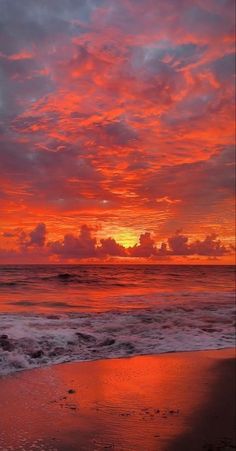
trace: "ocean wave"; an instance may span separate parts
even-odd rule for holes
[[[118,287],[125,287],[126,283],[119,281],[115,278],[109,277],[111,278],[92,277],[91,275],[84,277],[82,275],[65,273],[55,275],[46,277],[40,279],[48,282],[60,283],[62,285],[79,285],[99,287],[105,287],[109,288]],[[130,286],[135,285],[135,282],[129,284]]]
[[[77,274],[69,273],[57,273],[59,274],[55,274],[41,277],[41,280],[46,281],[55,281],[65,283],[71,283],[75,282],[79,283],[83,283],[84,281],[81,275]]]
[[[16,281],[0,281],[0,287],[13,287],[22,286],[27,284],[27,281],[25,280],[20,280]]]
[[[78,361],[120,357],[149,354],[158,354],[167,352],[186,351],[221,348],[235,346],[235,334],[234,305],[216,305],[212,304],[196,308],[189,306],[173,306],[162,308],[139,309],[130,311],[116,311],[96,313],[31,314],[27,313],[17,314],[4,313],[0,315],[1,326],[0,337],[0,374],[3,375],[17,371],[59,363],[71,361]]]
[[[187,266],[139,265],[118,265],[114,266],[110,265],[29,265],[4,266],[0,266],[0,291],[8,295],[10,292],[19,294],[25,290],[38,293],[47,291],[52,293],[58,290],[67,292],[70,286],[73,292],[88,291],[105,289],[110,292],[112,289],[120,291],[123,287],[126,293],[135,289],[140,291],[145,290],[164,291],[169,291],[171,286],[173,294],[187,289],[191,291],[217,291],[226,292],[234,290],[234,267]]]

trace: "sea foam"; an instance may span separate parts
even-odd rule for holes
[[[216,305],[210,303],[192,307],[180,305],[124,311],[114,311],[95,313],[60,313],[56,314],[2,313],[0,317],[0,374],[3,375],[17,371],[69,361],[79,361],[122,357],[135,355],[154,354],[169,352],[224,348],[234,346],[235,340],[235,309],[233,301]]]

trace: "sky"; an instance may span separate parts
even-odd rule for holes
[[[0,230],[0,263],[110,262],[191,263],[232,263],[234,259],[234,30],[234,0],[36,0],[0,0]]]

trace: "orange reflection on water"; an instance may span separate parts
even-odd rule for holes
[[[225,358],[233,355],[233,351],[223,351],[171,354],[160,356],[110,360],[61,365],[23,373],[0,380],[1,417],[0,422],[0,449],[12,446],[16,449],[20,446],[28,450],[35,442],[40,449],[55,450],[96,450],[109,448],[119,450],[166,450],[168,444],[177,437],[191,429],[191,417],[208,402],[210,391],[217,378],[214,368],[219,358]]]

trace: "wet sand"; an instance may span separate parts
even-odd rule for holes
[[[208,451],[221,450],[230,451],[235,449],[234,419],[235,415],[235,352],[231,349],[220,351],[210,351],[187,353],[176,353],[162,355],[66,364],[19,373],[0,379],[0,450],[83,451],[112,449],[130,451],[134,450],[151,451]]]

